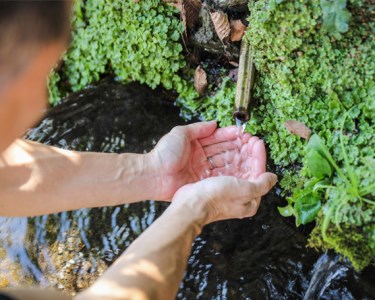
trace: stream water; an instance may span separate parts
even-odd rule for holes
[[[185,275],[178,292],[177,299],[375,299],[375,266],[370,266],[360,274],[354,272],[345,260],[340,260],[336,255],[319,253],[306,247],[306,236],[311,228],[305,227],[296,229],[292,221],[281,217],[275,208],[282,203],[278,188],[265,197],[256,217],[242,220],[233,220],[211,224],[205,228],[194,244]],[[30,285],[53,286],[71,294],[90,285],[164,210],[168,204],[149,201],[131,205],[81,210],[33,218],[0,218],[0,286]],[[136,84],[126,86],[104,81],[99,86],[72,95],[57,107],[53,108],[39,125],[29,131],[28,138],[47,144],[80,151],[131,152],[141,153],[151,150],[158,140],[173,127],[185,123],[179,116],[179,110],[161,93]]]

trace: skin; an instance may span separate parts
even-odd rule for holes
[[[231,127],[218,129],[216,122],[204,122],[176,127],[159,141],[154,150],[147,154],[113,154],[73,152],[18,139],[26,129],[40,119],[47,105],[45,79],[65,47],[65,40],[51,43],[40,48],[23,71],[7,85],[0,88],[0,213],[5,216],[30,216],[82,208],[123,204],[149,199],[173,201],[165,213],[144,232],[92,287],[77,295],[76,299],[173,299],[184,271],[193,240],[206,224],[224,219],[249,217],[255,214],[260,204],[261,196],[267,193],[276,182],[276,175],[266,172],[266,154],[264,144],[259,138],[244,134],[241,138],[237,138],[237,128]],[[206,158],[211,156],[211,162]]]

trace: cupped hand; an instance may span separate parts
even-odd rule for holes
[[[262,196],[266,194],[274,186],[277,181],[276,175],[272,173],[264,173],[254,180],[243,179],[231,176],[212,177],[195,183],[184,186],[177,191],[174,195],[171,208],[176,207],[180,207],[201,225],[203,226],[211,222],[228,219],[251,217],[257,212]]]
[[[217,129],[217,125],[215,121],[211,122],[201,122],[192,124],[185,126],[177,126],[169,133],[162,138],[150,154],[152,163],[158,174],[159,181],[158,186],[157,200],[170,200],[176,191],[181,187],[187,184],[196,182],[203,179],[223,175],[232,176],[243,179],[254,179],[266,171],[266,153],[263,141],[258,138],[247,133],[245,133],[239,137],[236,126]]]

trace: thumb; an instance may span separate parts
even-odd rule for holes
[[[251,181],[252,184],[254,184],[254,196],[262,196],[268,193],[271,189],[277,182],[277,177],[274,173],[266,172],[261,175],[256,179]]]
[[[191,141],[192,140],[204,138],[211,135],[216,129],[217,127],[217,122],[215,121],[211,121],[207,122],[199,122],[187,125],[186,127],[187,133]]]

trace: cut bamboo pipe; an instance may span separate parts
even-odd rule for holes
[[[233,116],[241,122],[243,123],[247,122],[250,118],[249,108],[251,103],[251,95],[254,83],[255,75],[255,67],[253,63],[253,59],[252,50],[249,44],[243,39],[241,45],[239,63],[238,77],[236,90],[235,105],[234,112]]]

